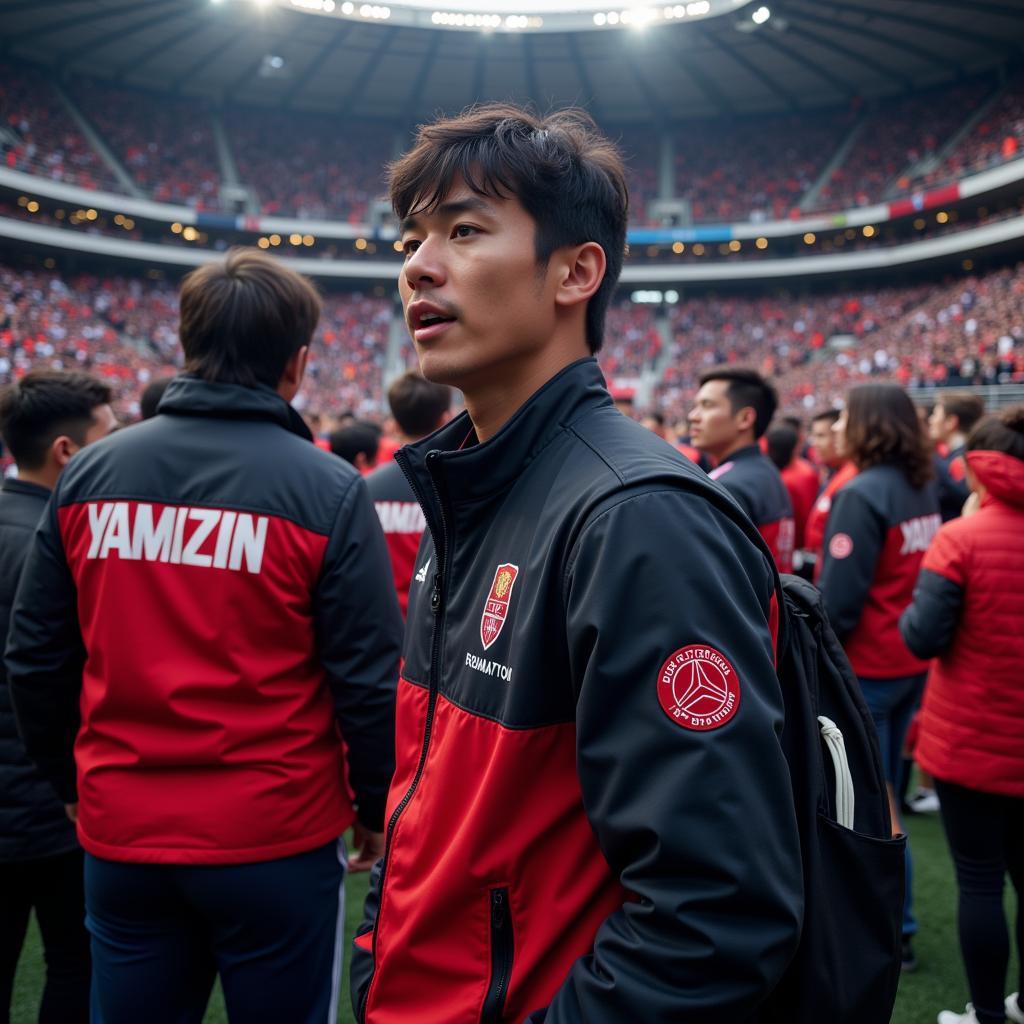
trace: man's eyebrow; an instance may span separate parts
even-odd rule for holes
[[[431,211],[431,216],[438,216],[443,218],[469,212],[488,214],[493,213],[493,205],[483,197],[477,196],[469,196],[463,199],[442,203]],[[419,227],[419,219],[414,214],[402,219],[400,230],[402,234],[415,230]]]

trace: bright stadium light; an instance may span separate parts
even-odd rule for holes
[[[767,22],[771,16],[771,10],[766,6],[761,6],[754,11],[751,15],[751,20],[757,25],[761,25]]]

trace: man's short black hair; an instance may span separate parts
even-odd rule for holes
[[[257,248],[232,248],[224,260],[204,265],[186,275],[181,288],[179,334],[186,361],[185,371],[210,381],[254,387],[260,384],[276,389],[291,358],[299,349],[310,344],[321,313],[321,301],[312,283]]]
[[[622,158],[613,144],[601,134],[590,114],[578,109],[562,110],[543,117],[511,103],[491,103],[471,107],[460,115],[419,127],[413,148],[389,167],[390,200],[400,221],[440,205],[459,177],[475,194],[497,198],[517,198],[536,224],[535,247],[537,262],[544,267],[556,249],[595,241],[604,250],[607,265],[604,280],[588,302],[586,314],[587,343],[594,354],[602,347],[606,312],[622,268],[626,247],[628,195]]]
[[[79,446],[84,445],[86,433],[94,422],[93,416],[96,408],[111,402],[111,389],[92,375],[76,371],[32,370],[19,381],[9,385],[0,392],[0,433],[20,469],[37,470],[45,464],[47,451],[57,437],[66,435]]]
[[[143,391],[140,397],[140,416],[142,420],[148,420],[155,416],[160,402],[169,384],[174,379],[173,375],[152,380]]]
[[[329,440],[331,452],[353,465],[357,455],[363,454],[371,465],[376,460],[381,436],[379,429],[372,423],[356,420],[339,427],[331,433]]]
[[[754,436],[757,440],[765,433],[774,415],[778,405],[778,397],[775,388],[757,372],[751,369],[739,368],[714,368],[706,371],[699,378],[700,387],[709,382],[721,380],[727,382],[728,386],[726,393],[731,409],[734,414],[747,407],[752,407],[755,412]]]
[[[409,371],[393,381],[388,390],[387,397],[391,412],[400,430],[410,438],[422,438],[437,429],[441,419],[450,408],[452,397],[451,389],[447,386],[429,381],[416,371]]]
[[[830,425],[834,425],[839,419],[841,415],[841,411],[835,408],[832,408],[818,412],[811,419],[811,424],[823,421],[827,421]]]
[[[781,423],[790,426],[799,435],[803,429],[803,423],[800,417],[793,415],[785,415],[780,417]]]
[[[786,422],[772,427],[766,432],[767,450],[768,456],[778,469],[781,470],[788,466],[792,460],[798,443],[798,433]]]

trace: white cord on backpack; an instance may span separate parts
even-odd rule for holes
[[[854,825],[854,788],[842,733],[834,722],[825,716],[818,716],[822,736],[832,758],[836,779],[836,816],[838,824],[852,830]]]

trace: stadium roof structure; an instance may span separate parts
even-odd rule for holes
[[[511,0],[479,4],[458,0],[426,10],[424,0],[389,5],[315,0],[0,0],[0,58],[33,61],[63,78],[83,74],[130,86],[210,99],[217,103],[321,111],[407,124],[484,99],[531,100],[540,110],[579,102],[605,123],[650,124],[696,117],[722,117],[813,109],[903,93],[1024,60],[1024,0],[705,0],[669,5],[565,3],[579,28],[559,30],[553,5]]]

